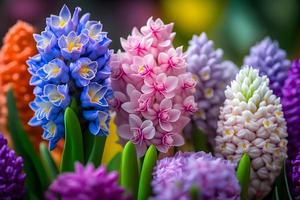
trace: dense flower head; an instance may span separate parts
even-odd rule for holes
[[[300,146],[300,142],[299,138],[300,136],[300,118],[299,114],[300,110],[300,89],[299,91],[300,83],[300,60],[295,60],[292,64],[288,74],[288,76],[285,82],[283,89],[282,104],[285,118],[287,122],[287,128],[289,136],[288,137],[289,144],[288,147],[288,154],[289,158],[293,159],[298,153],[298,149]]]
[[[248,154],[251,160],[251,166],[249,195],[251,199],[256,198],[260,198],[267,194],[270,190],[275,178],[279,175],[283,162],[286,157],[287,147],[287,129],[280,102],[280,98],[275,96],[269,88],[269,81],[267,76],[260,77],[258,70],[248,67],[244,67],[238,74],[230,86],[227,86],[225,93],[226,99],[222,108],[221,108],[217,131],[218,135],[216,138],[216,149],[217,155],[237,163],[245,152]]]
[[[25,181],[25,177],[26,175],[22,172],[23,166],[23,159],[19,156],[16,155],[15,151],[10,149],[7,144],[7,140],[4,138],[2,134],[0,134],[0,199],[21,199],[25,192],[25,188],[24,185]]]
[[[57,143],[64,135],[63,114],[67,106],[69,106],[72,98],[76,99],[80,104],[82,116],[84,123],[88,123],[89,131],[94,135],[108,135],[108,123],[110,119],[108,101],[112,95],[109,82],[110,68],[108,64],[110,57],[110,52],[108,48],[111,41],[107,38],[107,33],[102,31],[102,24],[98,21],[93,21],[89,20],[90,14],[88,13],[79,18],[79,13],[81,10],[78,6],[72,15],[68,7],[64,5],[58,16],[52,15],[46,19],[47,26],[41,34],[33,34],[39,54],[36,55],[28,60],[29,70],[32,76],[29,83],[34,86],[35,100],[29,104],[35,114],[28,124],[35,126],[40,126],[44,129],[43,138],[49,140],[49,145],[50,149],[54,149]]]
[[[200,193],[199,199],[216,200],[225,200],[227,199],[236,200],[240,199],[240,189],[239,184],[235,176],[235,165],[227,161],[220,158],[214,158],[211,154],[207,154],[203,152],[192,153],[190,152],[179,152],[173,157],[167,157],[158,161],[156,167],[154,168],[152,185],[155,196],[150,199],[157,200],[170,200],[177,199],[186,200],[190,199],[189,192],[192,187],[197,189]]]
[[[291,185],[291,191],[293,196],[295,200],[299,200],[300,198],[300,152],[300,148],[298,148],[298,153],[295,157],[290,159],[289,164],[289,173]]]
[[[195,99],[198,107],[198,111],[192,116],[195,122],[199,129],[200,129],[213,138],[216,134],[217,124],[220,106],[222,105],[225,99],[224,91],[226,86],[233,80],[237,72],[237,68],[232,62],[228,61],[223,61],[223,51],[220,49],[214,49],[214,45],[213,41],[209,40],[204,32],[199,36],[193,36],[192,40],[189,41],[189,46],[187,51],[187,55],[188,71],[194,74],[194,78],[196,78],[198,82],[196,88]]]
[[[31,140],[35,144],[39,144],[40,138],[41,128],[37,127],[32,127],[27,124],[28,120],[32,117],[33,113],[29,108],[28,103],[34,99],[33,87],[29,85],[30,74],[28,73],[26,64],[26,60],[30,57],[35,55],[37,51],[35,46],[35,42],[33,36],[32,36],[35,30],[31,25],[23,21],[19,21],[11,27],[5,36],[3,40],[3,45],[0,51],[0,128],[10,142],[9,134],[7,134],[8,130],[6,130],[7,124],[7,104],[6,99],[7,93],[9,89],[13,89],[14,96],[16,100],[16,104],[19,114],[22,123]]]
[[[273,41],[268,37],[267,37],[252,47],[250,51],[249,55],[244,58],[244,65],[248,65],[255,68],[259,70],[260,75],[265,75],[269,77],[270,83],[270,87],[273,91],[276,96],[282,97],[282,87],[286,78],[288,74],[288,70],[290,66],[290,61],[286,57],[286,52],[278,47],[280,46],[277,41]]]
[[[75,163],[75,172],[66,172],[61,174],[53,181],[45,195],[46,200],[59,200],[57,199],[65,200],[69,200],[73,199],[80,200],[119,200],[128,199],[124,195],[124,190],[118,186],[118,174],[115,172],[107,172],[104,166],[101,166],[96,169],[94,168],[93,164],[89,164],[85,167],[79,163]]]
[[[191,73],[187,72],[185,59],[185,55],[182,51],[182,47],[174,48],[172,44],[175,33],[172,34],[173,24],[165,24],[159,19],[154,20],[150,18],[145,26],[140,29],[134,28],[126,40],[121,37],[121,42],[124,52],[119,51],[112,55],[111,64],[112,71],[111,80],[115,98],[110,102],[113,107],[117,111],[116,122],[118,126],[118,132],[122,140],[131,140],[136,146],[139,157],[145,154],[146,148],[153,143],[160,152],[167,152],[170,147],[183,145],[184,141],[181,135],[181,131],[190,120],[189,115],[197,110],[195,105],[193,94],[196,83]]]

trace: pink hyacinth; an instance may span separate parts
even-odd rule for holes
[[[154,20],[150,18],[145,26],[140,29],[134,28],[126,40],[121,37],[121,42],[124,52],[119,51],[113,54],[111,60],[111,66],[112,70],[111,79],[115,98],[110,102],[117,113],[115,121],[118,127],[118,132],[121,139],[131,141],[135,144],[139,156],[143,156],[148,146],[154,144],[158,150],[164,153],[168,151],[170,147],[183,145],[184,140],[181,134],[182,130],[190,120],[190,115],[195,112],[197,108],[193,94],[195,90],[196,81],[192,78],[192,74],[188,72],[182,47],[174,48],[172,43],[175,35],[172,31],[173,27],[173,23],[165,25],[160,19]]]

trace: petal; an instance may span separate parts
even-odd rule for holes
[[[126,102],[121,105],[122,109],[126,111],[126,112],[130,114],[132,113],[136,113],[136,111],[134,111],[138,108],[138,104],[134,102]]]
[[[121,125],[118,129],[118,133],[121,138],[128,140],[130,140],[130,139],[132,136],[130,129],[130,128],[129,124],[125,124]]]
[[[140,143],[142,144],[137,144],[135,145],[136,147],[138,157],[142,157],[145,153],[147,149],[147,145],[144,143]]]
[[[184,139],[181,135],[177,134],[175,134],[172,136],[173,140],[173,145],[176,146],[182,146],[185,142],[184,143]]]
[[[172,110],[168,111],[169,119],[170,122],[175,122],[179,119],[181,112],[180,110],[174,109],[170,109]]]
[[[167,79],[165,83],[165,86],[167,91],[171,91],[175,90],[178,84],[178,78],[174,76],[170,76],[168,77],[167,78]]]
[[[160,104],[160,109],[161,111],[168,110],[172,108],[172,101],[169,99],[163,99]]]
[[[150,126],[145,127],[142,131],[144,135],[145,139],[149,140],[153,138],[155,135],[155,129],[152,125]]]
[[[140,128],[142,124],[142,120],[136,115],[134,114],[130,114],[129,116],[129,120],[130,128]]]
[[[172,127],[171,123],[167,122],[163,122],[160,120],[159,119],[159,124],[162,129],[167,132],[169,132],[173,130],[173,125]]]

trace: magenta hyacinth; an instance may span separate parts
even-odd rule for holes
[[[198,128],[208,135],[210,140],[213,140],[216,134],[217,125],[218,117],[220,110],[220,106],[222,106],[225,99],[224,91],[226,86],[233,80],[238,70],[238,69],[232,62],[223,60],[223,51],[220,49],[214,49],[214,45],[213,41],[208,39],[205,33],[203,33],[199,36],[194,35],[192,39],[189,42],[189,46],[187,51],[187,55],[188,71],[192,73],[197,80],[197,84],[196,88],[195,99],[198,107],[198,111],[193,115],[193,119]]]
[[[50,186],[46,194],[46,200],[59,200],[57,199],[65,200],[69,200],[73,199],[80,200],[121,200],[128,199],[124,197],[124,190],[120,187],[119,187],[117,182],[118,178],[118,174],[115,172],[107,172],[104,166],[100,166],[99,168],[95,169],[93,165],[89,164],[85,167],[79,163],[75,163],[75,172],[67,172],[60,175],[54,181]]]
[[[15,199],[21,199],[25,192],[25,186],[24,188],[25,179],[26,175],[23,172],[23,159],[19,156],[16,155],[15,151],[9,148],[7,144],[7,140],[4,138],[2,134],[0,134],[0,199],[8,199],[6,200]]]
[[[257,69],[259,69],[260,76],[265,75],[269,77],[270,83],[270,89],[272,89],[275,95],[282,98],[282,87],[286,78],[288,74],[288,70],[290,66],[290,61],[286,57],[286,52],[278,47],[280,46],[277,41],[273,41],[268,37],[267,37],[258,43],[250,49],[249,55],[244,58],[244,65],[247,65]]]
[[[200,193],[199,199],[212,200],[236,200],[240,199],[240,187],[235,174],[235,166],[228,161],[218,158],[214,158],[211,154],[207,154],[203,152],[194,153],[188,152],[185,153],[179,152],[173,157],[167,157],[158,161],[156,167],[154,168],[152,185],[155,196],[149,199],[156,200],[173,200],[175,199],[186,200],[190,199],[189,192],[192,187],[198,189]]]
[[[293,62],[289,71],[288,76],[285,82],[285,84],[283,88],[283,92],[282,103],[284,114],[287,123],[288,137],[288,156],[291,160],[292,159],[296,157],[298,153],[298,149],[300,146],[300,114],[299,116],[300,110],[300,59],[298,59]]]
[[[173,23],[169,24],[164,24],[160,19],[154,20],[150,18],[145,26],[140,29],[134,28],[126,40],[121,37],[121,42],[124,52],[119,51],[113,54],[110,62],[112,70],[111,81],[115,99],[110,102],[116,111],[116,123],[118,127],[118,133],[122,140],[129,140],[136,145],[137,152],[139,156],[143,156],[147,148],[150,144],[154,144],[160,152],[167,152],[170,147],[175,146],[180,146],[185,142],[181,134],[182,130],[190,120],[190,115],[196,111],[196,106],[193,95],[196,83],[191,73],[187,72],[187,67],[185,59],[185,55],[182,51],[182,47],[176,48],[171,44],[176,33],[172,33]]]

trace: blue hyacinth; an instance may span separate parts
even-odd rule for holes
[[[58,16],[52,15],[46,19],[46,29],[40,34],[35,34],[34,38],[37,44],[38,54],[27,61],[31,75],[30,85],[35,86],[34,93],[36,97],[34,101],[30,103],[30,107],[36,113],[28,123],[33,126],[40,126],[44,129],[43,138],[49,141],[50,150],[54,149],[58,141],[64,137],[64,111],[70,104],[73,97],[80,103],[80,110],[83,123],[88,123],[89,131],[94,135],[107,135],[109,128],[109,121],[110,119],[108,101],[112,95],[109,79],[110,71],[109,63],[110,53],[108,47],[111,41],[107,37],[107,33],[102,31],[102,24],[97,21],[89,21],[90,14],[88,13],[79,18],[79,13],[81,10],[78,6],[72,15],[68,7],[64,5]]]

